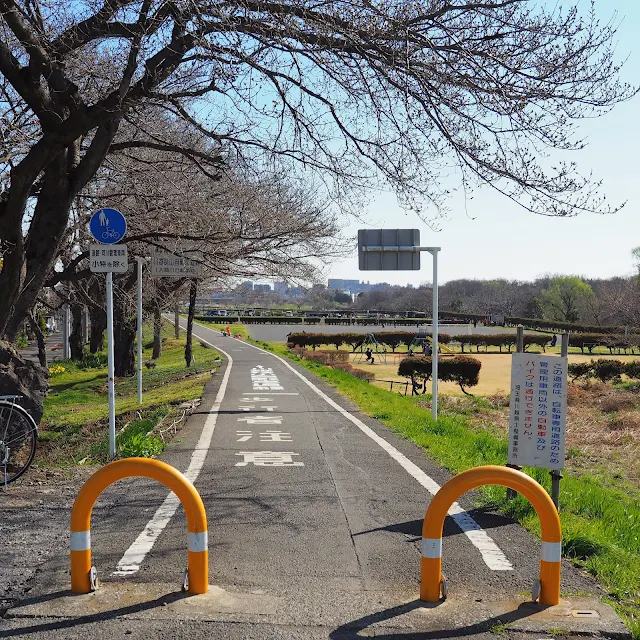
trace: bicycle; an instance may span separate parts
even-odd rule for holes
[[[120,237],[120,233],[115,230],[107,229],[107,230],[103,232],[102,237],[105,240],[110,238],[119,239]]]
[[[2,473],[2,481],[6,487],[9,483],[18,479],[30,466],[35,456],[38,432],[37,424],[26,409],[15,402],[23,397],[19,395],[0,396],[0,469]]]

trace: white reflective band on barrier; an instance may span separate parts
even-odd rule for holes
[[[426,538],[422,538],[421,551],[422,557],[427,558],[438,558],[442,557],[442,538],[434,539]]]
[[[560,542],[553,543],[547,542],[542,542],[541,559],[547,562],[561,562],[561,557],[562,543]]]
[[[70,551],[83,551],[91,549],[90,530],[78,532],[71,532],[70,539]]]
[[[195,552],[200,552],[207,551],[208,547],[208,532],[207,531],[200,533],[196,533],[188,532],[188,551]]]

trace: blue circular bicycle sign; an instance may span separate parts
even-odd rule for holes
[[[89,227],[91,233],[95,240],[103,244],[114,244],[122,240],[126,234],[127,226],[126,219],[120,211],[110,208],[104,208],[96,211],[92,216],[90,220]]]

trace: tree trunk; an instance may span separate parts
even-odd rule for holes
[[[90,347],[90,353],[94,354],[104,349],[104,333],[106,329],[106,313],[104,309],[92,306],[90,309],[90,322],[91,326]]]
[[[82,327],[83,323],[83,306],[77,303],[71,303],[70,308],[72,316],[71,329],[69,340],[71,355],[71,360],[76,361],[82,360],[83,354],[83,339],[82,335],[83,331]]]
[[[118,316],[122,319],[114,322],[114,373],[116,377],[126,377],[134,375],[136,370],[135,363],[135,359],[136,327],[135,322],[125,318],[121,315]]]
[[[48,163],[43,175],[42,186],[34,211],[27,238],[17,246],[12,246],[5,258],[8,273],[0,272],[0,288],[3,292],[3,298],[0,302],[0,334],[4,334],[12,341],[18,333],[21,324],[33,307],[54,262],[61,240],[67,230],[68,214],[71,201],[67,171],[69,158],[66,150]],[[22,233],[20,218],[14,228],[9,229],[9,235]]]
[[[161,338],[162,320],[160,307],[157,302],[154,307],[154,321],[153,328],[154,326],[153,346],[152,359],[158,359],[162,354],[162,342]]]
[[[32,330],[36,337],[38,348],[38,357],[41,367],[48,368],[47,362],[45,338],[37,318],[34,318],[33,312],[29,314],[28,319]]]
[[[187,337],[185,349],[185,356],[186,366],[190,367],[193,358],[192,353],[192,333],[197,293],[197,280],[192,280],[190,287],[189,303],[187,327]]]

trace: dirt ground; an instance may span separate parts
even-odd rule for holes
[[[473,353],[467,354],[482,361],[478,385],[469,389],[471,393],[481,395],[510,394],[511,354],[493,354]],[[377,355],[375,365],[367,364],[358,352],[350,355],[350,361],[354,366],[374,372],[377,380],[389,380],[405,382],[407,379],[397,375],[398,364],[407,354],[386,354],[386,364],[379,362]],[[443,394],[454,395],[463,395],[458,385],[451,383],[445,383],[439,382],[439,389]],[[571,354],[568,359],[570,363],[588,361],[595,357],[587,355]],[[599,358],[626,359],[637,359],[639,356],[614,356],[595,356]],[[441,354],[441,358],[448,357]]]
[[[28,591],[30,580],[39,567],[53,554],[59,552],[61,544],[65,549],[69,528],[69,513],[79,487],[95,471],[96,467],[72,467],[68,469],[40,468],[34,464],[24,476],[6,488],[0,486],[0,539],[3,543],[3,552],[0,558],[0,615]]]

